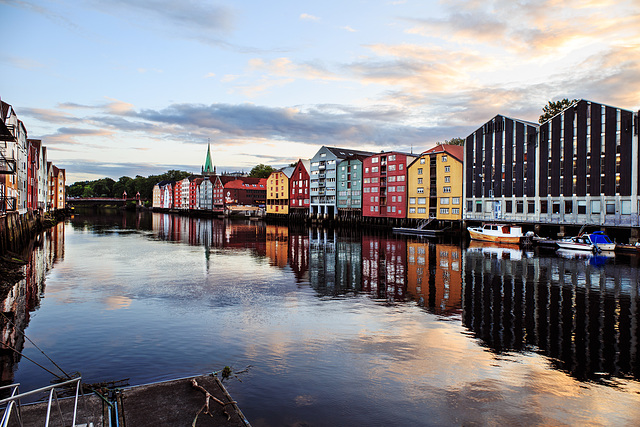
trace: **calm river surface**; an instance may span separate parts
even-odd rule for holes
[[[253,426],[416,425],[504,424],[537,425],[640,425],[640,333],[639,262],[636,256],[609,257],[522,251],[516,248],[457,244],[401,236],[275,226],[253,221],[228,221],[190,218],[158,214],[85,211],[41,236],[26,268],[27,277],[12,289],[2,306],[34,342],[68,372],[80,371],[86,383],[125,379],[133,385],[217,371],[228,365],[239,371],[251,365],[250,370],[225,384]],[[21,391],[49,384],[53,376],[24,358],[2,354],[2,380],[21,382]],[[2,336],[29,357],[54,370],[38,350],[5,323]]]

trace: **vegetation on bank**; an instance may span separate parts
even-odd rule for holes
[[[154,185],[163,180],[174,181],[181,180],[193,174],[188,172],[175,170],[171,170],[161,175],[152,175],[147,177],[143,177],[139,175],[134,178],[125,176],[121,177],[116,181],[110,178],[104,178],[92,181],[80,181],[67,186],[67,197],[107,197],[120,198],[126,190],[128,197],[134,197],[138,191],[143,199],[151,199]]]

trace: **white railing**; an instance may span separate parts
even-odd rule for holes
[[[19,393],[19,383],[1,387],[0,390],[7,389],[11,389],[11,396],[7,398],[0,400],[0,407],[4,407],[4,412],[0,423],[0,427],[7,427],[12,414],[15,411],[17,415],[18,426],[24,427],[21,412],[20,400],[29,396],[49,392],[46,416],[44,422],[45,427],[49,426],[54,399],[62,425],[66,425],[59,402],[56,389],[61,389],[65,387],[75,385],[75,397],[73,409],[73,417],[71,425],[75,427],[78,407],[78,398],[80,393],[81,381],[81,376],[74,379],[60,383],[23,393]]]

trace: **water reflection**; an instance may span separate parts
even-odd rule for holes
[[[6,346],[0,350],[0,380],[4,385],[13,382],[15,370],[20,361],[25,342],[23,331],[27,328],[33,311],[37,309],[44,294],[46,276],[56,263],[64,259],[64,224],[60,223],[38,236],[33,243],[33,248],[26,252],[26,263],[22,268],[25,277],[10,287],[2,289],[0,308],[2,312],[0,319],[0,330],[2,341]]]
[[[558,256],[525,256],[514,254],[513,249],[488,247],[482,248],[471,248],[466,252],[465,261],[463,311],[463,323],[496,352],[508,350],[538,350],[549,356],[555,366],[582,380],[616,376],[640,378],[638,327],[640,316],[638,309],[638,269],[608,257],[584,253],[562,254]]]
[[[293,275],[296,287],[281,284],[262,290],[277,299],[287,294],[292,298],[291,289],[309,288],[314,301],[348,301],[353,297],[374,299],[377,307],[420,307],[420,321],[453,324],[460,322],[440,322],[461,319],[466,331],[499,358],[516,351],[525,355],[532,351],[547,355],[554,367],[581,380],[605,379],[609,377],[640,378],[638,257],[608,257],[586,254],[536,253],[515,247],[473,243],[466,249],[457,244],[377,233],[265,224],[261,222],[195,218],[153,213],[118,212],[111,216],[89,212],[73,218],[70,222],[75,232],[116,235],[137,234],[155,245],[151,256],[162,257],[162,266],[174,261],[174,244],[189,248],[189,256],[200,257],[197,248],[201,248],[206,273],[212,277],[223,254],[244,254],[237,262],[246,262],[247,256],[271,270],[260,277],[271,284],[270,271]],[[137,301],[167,295],[195,311],[205,296],[210,306],[216,306],[218,299],[225,299],[224,307],[232,308],[239,298],[253,302],[250,285],[225,277],[224,285],[203,279],[174,288],[164,282],[163,272],[155,271],[151,283],[125,270],[105,302],[108,311],[122,311],[133,319]],[[3,301],[3,312],[8,313],[18,327],[2,322],[3,341],[19,350],[24,347],[24,340],[18,332],[26,327],[44,289],[44,277],[57,261],[64,258],[64,226],[60,224],[41,237],[41,244],[32,251],[27,265],[25,279],[9,290]],[[1,352],[2,380],[11,380],[19,358],[7,350]],[[244,308],[245,320],[257,317],[259,310],[247,303]],[[193,261],[190,257],[179,270],[185,276],[193,269]],[[396,353],[408,345],[399,340],[390,345]],[[288,335],[284,330],[279,338],[286,343]]]

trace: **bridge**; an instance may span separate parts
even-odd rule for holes
[[[119,198],[97,197],[85,198],[79,197],[81,198],[66,198],[66,206],[96,206],[105,205],[124,206],[130,202],[135,202],[136,204],[140,204],[145,201],[144,199],[134,198]]]

